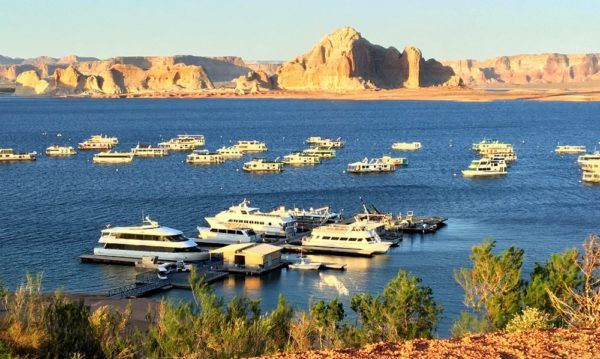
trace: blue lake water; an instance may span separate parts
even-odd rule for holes
[[[241,292],[262,300],[264,309],[272,308],[280,292],[286,295],[289,301],[302,310],[313,300],[335,298],[346,288],[351,294],[360,291],[379,292],[401,268],[422,278],[424,284],[432,287],[437,300],[445,307],[439,330],[440,335],[447,335],[452,321],[462,309],[462,291],[452,278],[453,270],[468,264],[470,247],[493,235],[501,249],[514,244],[526,250],[525,271],[536,261],[545,261],[549,254],[580,245],[587,235],[600,229],[600,187],[582,184],[575,156],[557,156],[552,152],[557,143],[600,147],[600,103],[495,102],[491,103],[318,101],[299,100],[153,99],[36,99],[1,97],[0,102],[0,148],[40,152],[53,143],[74,144],[98,132],[120,137],[119,149],[129,149],[139,142],[154,143],[181,133],[204,133],[209,150],[243,139],[265,140],[272,158],[303,148],[305,138],[315,135],[345,138],[347,145],[335,158],[313,168],[288,168],[281,174],[255,175],[240,171],[245,159],[228,161],[224,165],[207,167],[185,165],[185,153],[176,153],[165,158],[136,160],[132,165],[100,166],[91,164],[92,153],[80,153],[73,158],[51,159],[41,155],[36,163],[0,164],[0,277],[11,289],[20,283],[26,272],[43,272],[45,289],[64,288],[71,291],[103,291],[132,281],[136,269],[120,266],[80,264],[78,255],[92,250],[104,225],[130,225],[139,223],[142,210],[166,225],[180,229],[192,237],[204,218],[246,198],[265,211],[283,203],[289,206],[315,207],[328,205],[348,215],[361,210],[359,197],[390,213],[413,211],[418,215],[441,215],[449,218],[448,226],[433,235],[406,236],[404,241],[387,255],[370,258],[315,257],[348,264],[347,272],[304,273],[284,270],[259,278],[234,277],[215,285],[219,293],[228,298]],[[486,136],[514,143],[519,158],[506,178],[493,180],[466,180],[459,173],[477,156],[470,150],[471,144]],[[390,174],[357,176],[343,173],[349,162],[386,154],[394,141],[422,141],[422,151],[395,153],[409,158],[409,166]],[[190,298],[186,291],[170,291],[167,298]],[[350,298],[340,295],[345,304]]]

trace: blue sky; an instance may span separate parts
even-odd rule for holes
[[[347,25],[354,27],[373,43],[400,48],[410,45],[421,48],[424,57],[442,59],[472,58],[481,59],[501,55],[549,52],[575,53],[600,52],[600,0],[543,1],[539,0],[503,1],[436,1],[432,0],[402,1],[309,0],[288,2],[267,0],[193,1],[178,0],[164,1],[104,0],[56,1],[0,0],[0,54],[15,57],[28,57],[47,55],[58,57],[72,53],[103,58],[121,55],[161,55],[184,54],[210,56],[237,55],[250,60],[287,60],[304,52],[325,35],[340,27]]]

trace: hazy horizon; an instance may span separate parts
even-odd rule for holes
[[[238,56],[251,61],[287,61],[308,50],[319,40],[336,29],[345,26],[353,27],[372,43],[401,50],[406,46],[415,46],[421,49],[424,57],[445,60],[468,58],[482,60],[495,56],[546,53],[600,53],[600,36],[590,36],[600,32],[600,24],[595,17],[600,11],[600,3],[593,1],[570,2],[533,0],[526,2],[509,1],[502,4],[475,4],[462,0],[450,4],[440,1],[408,1],[400,4],[390,1],[376,1],[366,4],[358,1],[330,1],[323,4],[313,0],[288,4],[267,0],[250,3],[234,0],[225,5],[212,3],[202,4],[193,1],[177,0],[166,4],[150,1],[142,3],[129,0],[82,4],[71,0],[60,0],[50,3],[28,1],[6,4],[0,16],[0,31],[7,35],[0,49],[0,55],[18,58],[49,56],[58,58],[72,54],[103,59],[118,56],[166,56],[171,55],[222,56]]]

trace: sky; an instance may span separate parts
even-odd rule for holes
[[[119,0],[53,0],[0,0],[0,55],[15,57],[33,57],[43,55],[58,57],[70,54],[103,58],[117,56],[184,55],[216,56],[235,55],[248,60],[288,60],[307,51],[324,36],[343,26],[352,26],[372,43],[402,49],[406,46],[418,46],[426,58],[447,59],[482,59],[503,55],[556,52],[563,53],[600,52],[600,0],[522,0],[518,1],[458,0],[441,1],[315,0],[290,1],[256,0],[197,1]]]

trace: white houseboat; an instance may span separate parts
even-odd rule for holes
[[[225,162],[223,156],[217,153],[212,153],[207,150],[195,150],[186,157],[186,162],[190,164],[221,164]]]
[[[216,152],[222,156],[224,158],[230,158],[234,159],[235,158],[240,158],[242,157],[246,154],[235,146],[230,146],[232,147],[223,147],[219,148]]]
[[[71,156],[76,155],[76,152],[72,146],[65,146],[53,145],[48,147],[45,151],[46,155],[50,157],[58,157]]]
[[[111,149],[119,143],[118,137],[110,137],[106,135],[100,135],[93,135],[89,138],[78,144],[78,148],[81,150],[107,150]]]
[[[467,169],[462,171],[463,176],[468,178],[477,177],[488,177],[503,176],[507,174],[507,166],[506,162],[502,159],[491,159],[484,158],[477,160],[473,160]]]
[[[369,160],[368,158],[364,158],[362,161],[351,163],[347,166],[347,173],[381,173],[392,172],[396,170],[396,166],[393,164],[384,162],[380,159],[376,158]]]
[[[586,152],[586,148],[585,146],[573,145],[559,145],[554,149],[555,153],[560,154],[577,154],[584,153]]]
[[[93,163],[100,164],[126,164],[132,162],[134,156],[132,152],[116,152],[108,151],[106,152],[102,152],[98,153],[93,156]]]
[[[197,148],[205,145],[205,139],[203,135],[195,135],[183,134],[164,142],[159,143],[159,147],[164,147],[170,150],[175,151],[191,151]]]
[[[277,160],[270,161],[266,159],[262,158],[255,158],[250,161],[243,164],[243,170],[249,172],[279,172],[283,171],[283,163]]]
[[[302,239],[302,248],[311,252],[335,253],[337,254],[356,255],[371,256],[375,254],[382,254],[388,251],[392,243],[382,241],[378,234],[375,231],[360,223],[353,223],[349,224],[331,224],[315,228],[309,236]]]
[[[37,157],[37,152],[23,153],[18,153],[11,149],[0,149],[0,162],[10,162],[31,161],[35,161]]]
[[[165,147],[153,147],[149,144],[137,144],[136,147],[132,148],[131,151],[135,157],[162,157],[168,155],[169,149]]]
[[[300,152],[296,152],[284,156],[282,162],[287,165],[294,165],[298,166],[307,165],[313,165],[320,164],[320,158],[317,156],[304,153]]]
[[[319,136],[313,136],[315,137],[310,137],[305,141],[306,143],[317,147],[336,148],[340,148],[344,147],[345,143],[341,139],[341,138],[334,139],[318,137]]]
[[[391,148],[395,150],[404,151],[413,151],[418,150],[422,148],[422,144],[419,142],[395,142],[397,143],[393,143]]]
[[[267,145],[263,142],[262,142],[255,140],[240,140],[233,146],[237,149],[245,153],[253,153],[264,152],[268,150],[268,149]]]
[[[141,226],[121,227],[108,228],[101,231],[101,236],[99,240],[99,246],[94,249],[94,254],[100,256],[134,258],[155,257],[162,261],[200,261],[208,258],[208,253],[199,249],[194,241],[185,237],[181,231],[167,227],[160,226],[158,222],[152,220],[147,216]]]
[[[303,153],[314,156],[316,156],[322,159],[328,159],[335,158],[336,156],[336,150],[331,148],[319,147],[310,147],[310,148],[303,150]]]
[[[583,171],[582,176],[582,181],[588,183],[595,183],[600,184],[600,171],[596,170],[597,171]]]

